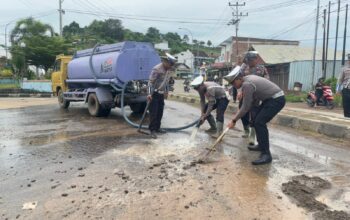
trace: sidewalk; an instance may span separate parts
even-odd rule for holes
[[[337,138],[341,138],[350,139],[350,120],[343,117],[342,109],[338,108],[331,110],[319,107],[315,108],[311,108],[306,105],[306,103],[287,103],[283,110],[273,119],[272,123],[283,126],[303,130],[310,131],[326,135],[330,137]],[[198,105],[199,103],[199,97],[197,92],[192,89],[188,94],[183,91],[183,83],[179,80],[175,82],[179,85],[175,85],[175,91],[169,95],[170,99]],[[228,111],[232,112],[236,112],[238,108],[238,103],[234,103],[230,100]]]

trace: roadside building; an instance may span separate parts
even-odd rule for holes
[[[270,80],[274,82],[285,90],[293,90],[296,83],[301,83],[302,85],[301,91],[308,91],[312,89],[311,85],[312,69],[313,48],[304,47],[289,45],[252,45],[251,49],[258,51],[262,62],[268,70],[270,76]],[[321,76],[322,78],[322,48],[318,48],[316,51],[315,72],[312,82],[314,85]],[[328,60],[326,65],[326,78],[332,77],[333,69],[333,61],[329,60],[330,58],[332,59],[334,55],[334,51],[328,51]],[[335,68],[335,77],[339,76],[341,69],[341,54],[340,50],[337,54],[337,58]]]
[[[219,45],[221,48],[221,52],[217,62],[225,62],[230,63],[235,62],[236,55],[242,55],[253,45],[287,45],[296,46],[300,45],[298,41],[283,40],[265,39],[260,38],[242,37],[238,37],[236,40],[236,37],[230,37],[224,41],[220,44]],[[238,49],[238,54],[237,53],[237,47]]]

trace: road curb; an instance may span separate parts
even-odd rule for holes
[[[280,112],[270,123],[274,124],[299,130],[309,131],[328,136],[334,138],[346,139],[350,139],[350,127],[344,125],[340,125],[333,123],[329,123],[317,120],[299,117],[294,115],[289,115],[283,112]],[[198,107],[200,103],[198,98],[196,98],[170,94],[169,99],[186,103],[198,105]],[[228,111],[232,113],[237,111],[239,109],[235,106],[229,103]]]
[[[50,93],[9,93],[11,94],[0,93],[0,97],[23,97],[40,98],[50,98],[54,96]]]

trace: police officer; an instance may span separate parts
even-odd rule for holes
[[[258,55],[259,55],[257,51],[248,51],[245,55],[244,59],[244,63],[241,66],[241,72],[244,76],[251,75],[255,75],[269,79],[269,75],[267,70],[263,65],[259,65],[258,62]],[[250,112],[248,112],[241,118],[244,129],[245,134],[242,137],[248,138],[248,141],[249,145],[254,145],[256,136],[254,127],[252,126],[254,118],[256,114],[257,108],[252,107],[254,108],[251,108]],[[238,93],[238,99],[241,100],[242,98],[242,92]],[[239,107],[240,107],[244,104],[240,100]],[[254,106],[255,106],[259,103],[255,103]]]
[[[161,63],[153,67],[152,71],[149,78],[149,93],[147,98],[150,103],[149,109],[150,115],[149,129],[151,133],[151,138],[157,138],[156,132],[159,133],[165,133],[165,131],[160,128],[161,124],[161,120],[163,115],[164,105],[164,99],[166,99],[168,95],[168,86],[170,75],[170,71],[177,61],[176,58],[167,53],[166,52],[166,56],[161,57]]]
[[[216,133],[211,136],[215,138],[219,137],[223,130],[224,114],[227,108],[229,101],[226,96],[226,93],[223,87],[218,84],[214,82],[204,82],[204,77],[200,76],[191,81],[191,86],[198,92],[200,97],[201,111],[201,125],[206,119],[211,127],[207,132]],[[211,114],[211,112],[216,109],[216,123],[214,118]],[[209,101],[206,103],[205,98]]]
[[[253,165],[259,165],[269,163],[273,160],[269,149],[269,135],[266,123],[267,124],[285,105],[285,99],[283,91],[275,84],[265,78],[253,75],[244,76],[238,72],[237,73],[229,75],[225,77],[227,81],[238,89],[242,88],[243,98],[243,105],[233,117],[232,121],[228,125],[229,128],[233,128],[238,120],[244,116],[252,107],[255,101],[261,102],[263,103],[259,104],[255,120],[253,121],[253,125],[255,128],[257,137],[258,145],[252,147],[248,147],[249,150],[254,151],[260,151],[261,153],[260,158],[252,162]]]
[[[350,54],[347,55],[348,60],[347,64],[343,67],[342,71],[338,79],[337,88],[337,94],[340,94],[340,89],[341,91],[342,99],[343,101],[344,117],[350,118]],[[342,91],[341,89],[342,87]]]

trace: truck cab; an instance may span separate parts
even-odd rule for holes
[[[67,92],[68,88],[66,81],[67,77],[67,66],[70,61],[71,61],[72,57],[63,55],[58,55],[56,58],[53,69],[53,72],[51,77],[52,83],[52,89],[53,95],[58,97],[58,101],[61,107],[66,108],[69,106],[69,102],[63,100],[63,92]]]

